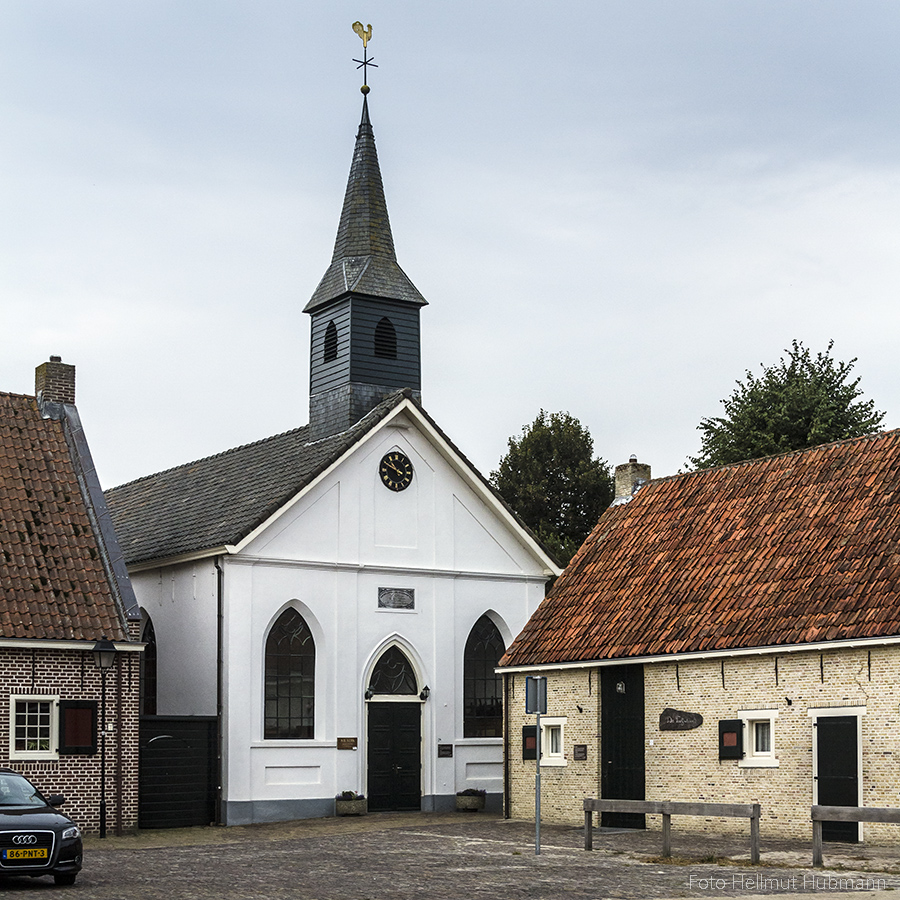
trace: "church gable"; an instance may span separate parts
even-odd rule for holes
[[[237,549],[245,555],[310,561],[382,564],[510,574],[544,574],[553,567],[545,552],[501,503],[479,475],[438,432],[416,404],[407,399],[364,437],[327,472],[292,498]]]

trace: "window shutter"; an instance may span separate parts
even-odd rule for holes
[[[740,759],[744,758],[743,739],[743,729],[744,725],[742,720],[719,720],[719,759]]]
[[[97,753],[97,701],[79,700],[64,700],[59,703],[59,755],[89,754]]]

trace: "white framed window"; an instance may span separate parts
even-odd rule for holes
[[[10,759],[58,759],[58,728],[59,712],[57,696],[28,695],[11,696],[10,723]]]
[[[737,763],[743,767],[779,767],[779,762],[775,753],[776,742],[776,722],[778,715],[778,709],[742,710],[738,715],[744,723],[744,757]]]
[[[568,717],[553,717],[541,716],[541,766],[567,766],[567,760],[564,752],[565,742],[565,725]]]

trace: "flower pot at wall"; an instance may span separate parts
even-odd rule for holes
[[[485,803],[485,796],[476,796],[456,795],[456,811],[478,811],[484,809]]]
[[[364,798],[348,800],[335,799],[335,814],[338,816],[358,816],[367,814],[367,800]]]

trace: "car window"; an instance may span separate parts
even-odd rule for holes
[[[21,776],[8,774],[0,774],[0,806],[32,806],[37,807],[45,805],[44,801],[32,784]]]

